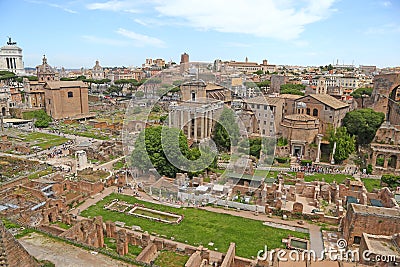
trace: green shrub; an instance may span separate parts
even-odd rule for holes
[[[47,128],[52,120],[52,118],[43,110],[36,110],[34,111],[24,112],[23,114],[23,118],[26,119],[30,120],[35,119],[35,127],[42,128]]]
[[[279,163],[286,163],[291,159],[287,158],[282,158],[278,157],[274,159]]]
[[[301,160],[301,164],[300,162],[301,166],[307,166],[307,164],[310,165],[312,164],[312,160]]]
[[[284,146],[288,145],[288,140],[285,138],[281,137],[279,138],[278,138],[277,142],[277,146],[281,147]]]

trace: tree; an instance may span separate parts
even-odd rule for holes
[[[263,70],[257,70],[255,73],[255,74],[260,75],[264,74]]]
[[[381,182],[384,182],[389,187],[393,189],[394,189],[398,186],[400,186],[400,176],[396,176],[391,174],[383,174],[381,178]]]
[[[259,88],[268,87],[269,87],[271,82],[268,80],[264,80],[264,81],[256,83],[256,84]]]
[[[368,108],[366,109],[361,109],[348,112],[345,116],[343,120],[343,124],[347,129],[348,133],[356,136],[357,145],[362,145],[369,144],[373,139],[375,135],[377,130],[383,122],[385,117],[384,113],[379,112],[375,112],[374,110]]]
[[[52,120],[52,118],[43,110],[34,110],[36,111],[24,112],[23,114],[23,118],[31,120],[31,119],[35,119],[35,124],[34,122],[35,127],[42,128],[47,128]]]
[[[351,97],[352,95],[353,97],[359,99],[357,98],[362,98],[364,94],[365,95],[371,96],[372,94],[373,88],[359,88],[357,89],[351,93]]]
[[[114,83],[116,85],[119,87],[119,92],[121,92],[122,91],[124,86],[125,86],[129,83],[128,80],[124,79],[117,79],[119,80],[115,80]]]
[[[174,128],[164,128],[165,134],[164,135],[162,126],[153,126],[147,128],[139,134],[139,136],[135,143],[135,148],[131,156],[131,163],[133,167],[136,167],[144,171],[154,167],[160,175],[165,175],[169,177],[175,177],[177,172],[181,171],[175,166],[184,159],[181,157],[187,157],[189,154],[187,139],[181,130]],[[179,149],[176,151],[176,143],[173,139],[179,134]],[[169,157],[174,160],[173,165],[166,157],[166,152],[169,152]]]
[[[144,97],[144,92],[142,91],[138,91],[135,93],[135,97],[141,98]]]
[[[216,155],[208,147],[204,147],[189,149],[187,139],[181,130],[174,128],[159,126],[153,126],[147,128],[139,134],[139,136],[135,143],[135,148],[131,156],[131,166],[146,171],[153,167],[157,170],[159,174],[168,176],[169,177],[175,177],[177,172],[183,172],[182,168],[192,170],[197,173],[203,171],[210,163],[215,164]],[[179,141],[175,141],[177,137]],[[195,161],[199,159],[201,161]]]
[[[303,95],[305,94],[301,91],[305,90],[305,86],[301,84],[282,84],[280,88],[280,93],[283,94],[290,94],[299,95]]]
[[[336,131],[332,129],[328,131],[329,139],[331,148],[333,148],[334,144],[335,143],[336,143],[336,147],[334,157],[334,159],[336,163],[340,163],[349,157],[349,155],[355,151],[355,137],[351,136],[347,133],[347,129],[344,127],[340,127],[336,129]]]
[[[230,150],[231,145],[236,145],[238,141],[239,137],[239,128],[232,110],[227,108],[224,108],[215,126],[213,137],[214,141],[218,147],[224,150]]]

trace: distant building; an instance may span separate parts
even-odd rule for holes
[[[24,65],[23,60],[22,49],[16,45],[18,43],[12,41],[10,37],[6,45],[0,48],[0,70],[3,71],[8,71],[12,72],[16,74],[20,74],[24,73]]]
[[[97,60],[96,59],[95,65],[92,69],[91,71],[92,75],[92,79],[97,80],[105,79],[103,78],[105,77],[103,68],[99,65],[99,61]]]
[[[204,81],[199,80],[186,83],[181,85],[182,99],[183,102],[178,105],[170,105],[169,126],[182,129],[187,138],[197,142],[211,137],[213,126],[224,106],[224,88],[217,85],[207,85]],[[206,90],[208,86],[210,90]]]
[[[256,97],[254,98],[246,99],[246,109],[254,113],[255,118],[257,121],[254,134],[255,132],[263,136],[275,136],[279,131],[283,113],[284,100],[282,98],[274,97],[275,98],[267,97]]]
[[[360,65],[359,68],[359,70],[363,73],[367,75],[370,75],[376,72],[377,71],[377,67],[373,65]]]
[[[46,113],[55,119],[74,118],[79,118],[89,114],[88,101],[88,87],[84,82],[80,81],[47,81],[44,87],[45,101]]]
[[[189,55],[186,53],[185,53],[181,55],[180,68],[180,72],[181,74],[185,72],[189,69]]]
[[[350,111],[350,106],[347,104],[329,95],[325,94],[312,94],[314,95],[309,95],[298,98],[295,102],[295,108],[294,113],[301,114],[306,114],[315,117],[319,119],[321,123],[320,133],[325,134],[329,126],[336,128],[342,126],[342,121],[346,113]]]
[[[276,65],[270,65],[266,59],[263,60],[262,64],[259,64],[255,62],[249,62],[247,56],[244,62],[231,61],[225,62],[223,63],[228,67],[232,68],[237,71],[239,71],[245,73],[254,73],[261,70],[261,71],[266,72],[275,72],[276,70]]]
[[[271,84],[270,86],[271,92],[275,93],[279,93],[280,91],[281,85],[286,84],[288,81],[288,77],[281,75],[272,75],[271,78]]]
[[[58,81],[59,79],[58,73],[57,73],[55,69],[54,69],[47,63],[47,59],[44,54],[42,61],[42,65],[39,65],[36,67],[38,80],[40,82],[54,81]]]

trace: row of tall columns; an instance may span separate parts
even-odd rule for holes
[[[188,111],[179,110],[179,115],[177,113],[178,111],[174,111],[170,112],[169,119],[168,123],[169,127],[177,127],[186,130],[187,138],[190,139],[192,138],[196,140],[205,138],[210,137],[212,128],[213,120],[212,122],[213,115],[212,111],[198,112],[192,113]],[[199,134],[198,129],[200,125],[200,132]],[[186,116],[185,116],[184,112],[187,112]]]
[[[7,68],[10,69],[16,69],[16,58],[6,58]]]

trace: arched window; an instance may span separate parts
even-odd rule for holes
[[[306,114],[309,115],[310,115],[310,108],[307,108],[306,110]]]
[[[388,167],[392,168],[396,168],[397,160],[397,156],[395,155],[391,155],[388,162]]]
[[[318,115],[318,110],[314,108],[313,111],[313,116],[317,117]]]
[[[383,154],[379,154],[378,156],[377,154],[376,162],[376,166],[379,166],[383,167],[384,165],[385,158]]]
[[[73,92],[70,91],[66,94],[68,94],[68,98],[72,98],[73,96]]]

